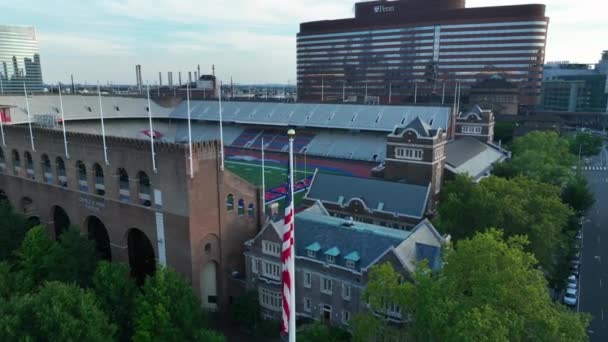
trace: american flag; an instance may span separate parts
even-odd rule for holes
[[[292,189],[291,168],[288,169],[287,195],[285,205],[284,228],[282,243],[282,251],[281,255],[282,267],[282,282],[283,286],[282,299],[282,307],[283,311],[282,316],[282,328],[281,332],[284,334],[295,334],[295,330],[294,332],[289,331],[290,319],[295,319],[295,317],[290,317],[291,313],[295,313],[295,308],[291,308],[292,298],[290,297],[294,295],[292,288],[293,271],[294,272],[292,259],[294,256],[293,250],[294,244],[294,206],[292,200]]]

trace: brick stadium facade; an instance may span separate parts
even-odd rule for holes
[[[104,162],[102,136],[77,133],[67,133],[69,159],[65,157],[63,135],[61,131],[33,128],[36,151],[32,151],[28,127],[4,126],[5,145],[0,147],[0,190],[16,209],[31,219],[46,225],[51,236],[56,237],[71,225],[80,227],[82,233],[95,240],[99,253],[107,259],[128,263],[134,276],[140,281],[147,274],[154,272],[157,263],[170,266],[191,282],[205,309],[224,311],[231,297],[239,295],[242,289],[239,281],[232,279],[244,273],[243,242],[254,237],[260,225],[260,193],[258,189],[230,172],[220,170],[218,145],[216,141],[194,144],[194,174],[190,178],[188,146],[169,143],[155,143],[157,172],[153,171],[149,142],[142,140],[107,137],[108,165]]]
[[[378,99],[380,103],[394,103],[413,102],[414,96],[421,102],[441,100],[445,88],[446,99],[453,98],[456,82],[460,82],[465,97],[470,86],[495,73],[518,86],[521,105],[537,105],[540,96],[548,23],[544,5],[526,5],[471,8],[465,8],[465,0],[400,0],[359,2],[355,4],[355,18],[302,23],[297,38],[297,61],[298,95],[300,101],[325,101],[360,100],[366,96]]]

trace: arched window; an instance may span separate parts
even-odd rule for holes
[[[6,168],[5,156],[3,151],[0,147],[0,171],[3,172],[7,169]]]
[[[35,179],[35,174],[33,161],[30,152],[26,152],[24,153],[26,165],[26,171],[27,177],[31,179]]]
[[[244,214],[244,201],[243,199],[239,199],[238,204],[238,214],[239,216],[243,216]]]
[[[142,171],[141,170],[138,174],[139,194],[140,204],[146,206],[150,206],[151,204],[151,187],[150,180],[146,173]]]
[[[254,218],[255,216],[254,210],[254,206],[251,202],[251,204],[249,204],[248,209],[248,217],[250,218]]]
[[[13,169],[14,175],[19,176],[21,172],[21,165],[20,156],[17,150],[13,150],[12,153],[12,159]]]
[[[79,190],[83,192],[88,192],[88,186],[86,168],[85,164],[81,161],[77,161],[76,164],[76,168],[79,187]]]
[[[93,169],[95,177],[95,194],[102,196],[105,195],[105,188],[104,175],[102,167],[97,163],[93,164]]]
[[[227,211],[232,211],[234,206],[234,196],[231,194],[229,194],[226,201]]]
[[[65,164],[62,158],[58,157],[56,159],[56,170],[58,178],[58,182],[60,186],[64,187],[68,187]]]
[[[130,201],[130,191],[129,178],[128,174],[124,168],[119,168],[117,172],[117,173],[119,180],[119,199],[122,201]]]
[[[43,174],[44,181],[49,184],[53,184],[53,177],[50,160],[48,156],[49,155],[43,154],[41,158],[41,163]]]

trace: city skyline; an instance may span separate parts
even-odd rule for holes
[[[176,3],[166,0],[158,0],[153,7],[141,0],[114,0],[84,5],[75,1],[67,0],[60,7],[42,1],[33,6],[22,3],[0,4],[0,10],[8,15],[8,25],[32,25],[37,28],[44,80],[50,84],[55,80],[67,82],[72,72],[76,82],[107,82],[135,84],[134,66],[141,63],[143,82],[158,83],[158,71],[163,72],[165,81],[167,72],[194,71],[200,63],[202,74],[211,73],[211,65],[215,64],[218,77],[225,81],[232,77],[236,83],[295,83],[296,65],[295,37],[301,22],[349,17],[353,16],[353,0],[298,0],[290,2],[289,6],[276,0],[233,1],[231,5],[212,3],[201,7],[199,2],[187,0]],[[550,19],[546,61],[565,60],[583,63],[596,63],[605,49],[600,40],[588,39],[608,35],[608,27],[602,19],[603,7],[608,6],[591,0],[582,0],[574,3],[566,0],[553,0],[547,3],[547,15]],[[474,7],[534,3],[534,1],[507,0],[467,0],[467,7]]]

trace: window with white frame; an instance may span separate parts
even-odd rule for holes
[[[263,242],[262,240],[262,250],[264,254],[275,256],[280,256],[281,252],[281,246],[279,243],[275,243],[268,241],[264,240]]]
[[[309,298],[304,298],[303,301],[303,307],[304,311],[309,312],[311,312],[312,307],[311,303],[311,299]]]
[[[257,274],[259,272],[258,265],[258,261],[257,259],[252,257],[251,260],[251,267],[252,273]]]
[[[444,156],[444,148],[442,147],[438,147],[440,148],[435,149],[434,154],[434,159],[438,159]]]
[[[307,250],[307,253],[308,257],[315,258],[316,258],[316,252],[312,250]]]
[[[306,270],[303,274],[304,280],[303,278],[304,287],[309,288],[311,287],[312,281],[312,275],[310,272],[306,272]]]
[[[346,266],[349,268],[353,268],[354,270],[355,266],[355,262],[351,260],[346,260]]]
[[[481,134],[482,130],[482,127],[480,126],[462,126],[462,133],[467,134]]]
[[[259,302],[262,307],[273,310],[277,311],[281,310],[282,298],[281,292],[277,292],[269,290],[265,288],[260,288],[259,295]]]
[[[422,160],[423,158],[423,150],[421,149],[410,148],[400,147],[396,147],[395,150],[395,158],[402,159],[418,160]]]
[[[395,317],[397,318],[401,318],[402,314],[401,315],[401,310],[400,306],[399,306],[394,303],[389,303],[385,306],[386,310],[386,314],[389,316]]]
[[[322,277],[321,278],[321,292],[325,294],[332,294],[333,290],[333,280],[328,278]]]
[[[342,323],[346,325],[348,325],[351,317],[349,311],[344,310],[343,312],[342,310]]]
[[[329,263],[333,263],[331,264],[335,263],[335,257],[331,255],[326,255],[326,261]]]
[[[346,283],[342,283],[342,295],[343,299],[348,300],[350,300],[351,296],[351,285]]]
[[[264,261],[263,264],[262,275],[267,278],[276,280],[280,280],[281,268],[280,264],[269,262]]]

